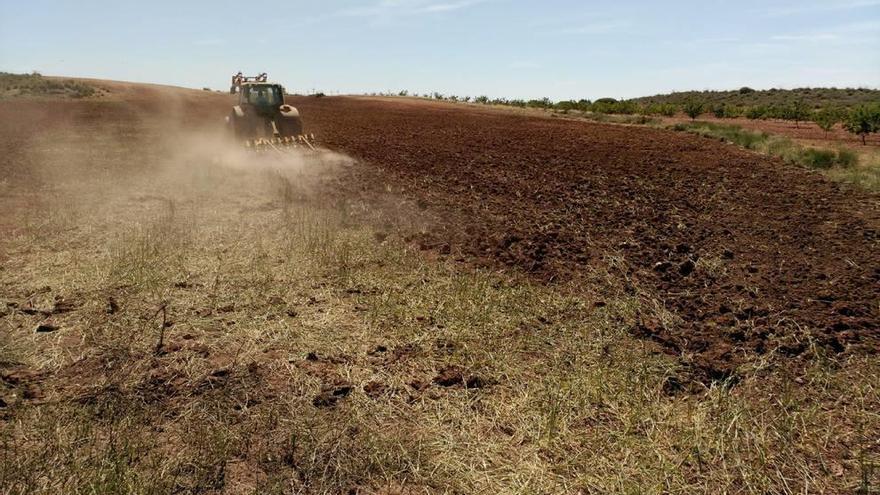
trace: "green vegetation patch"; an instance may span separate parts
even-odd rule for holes
[[[632,101],[642,104],[668,104],[681,105],[690,100],[697,100],[702,101],[711,106],[728,105],[744,107],[776,106],[777,107],[789,105],[793,101],[802,101],[807,107],[818,108],[829,106],[851,107],[880,101],[880,90],[865,88],[800,88],[788,90],[780,89],[756,90],[745,87],[738,90],[718,91],[688,91],[638,98]]]
[[[744,148],[783,159],[786,162],[824,171],[833,179],[856,184],[868,190],[880,190],[880,165],[874,160],[860,164],[859,155],[847,148],[832,149],[805,147],[785,137],[765,133],[746,130],[736,125],[721,124],[699,121],[677,124],[671,128],[677,131],[688,132],[714,138],[733,143]]]
[[[26,74],[16,74],[0,72],[0,98],[32,96],[60,96],[74,98],[83,98],[93,96],[97,93],[97,89],[84,83],[70,79],[64,80],[46,78],[38,73]]]

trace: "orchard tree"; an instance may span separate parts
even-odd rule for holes
[[[725,105],[725,118],[736,118],[742,116],[743,112],[743,108],[733,105]]]
[[[850,111],[850,112],[844,123],[844,128],[848,131],[861,137],[863,145],[865,145],[868,134],[880,132],[880,106],[875,105],[871,106],[865,105],[861,105]]]
[[[764,118],[767,113],[766,107],[758,105],[759,106],[753,106],[748,108],[745,113],[747,118],[751,120],[755,120]]]
[[[678,112],[678,108],[675,104],[669,103],[663,103],[665,104],[660,104],[659,111],[663,116],[669,117],[673,117]]]
[[[799,127],[799,121],[805,121],[809,118],[810,114],[810,110],[808,106],[803,99],[798,99],[788,108],[788,118],[795,121],[796,127]]]
[[[837,109],[830,107],[825,107],[816,113],[813,117],[813,121],[824,131],[826,136],[841,119],[840,113]]]
[[[684,103],[682,107],[685,114],[689,116],[693,121],[702,114],[704,109],[704,103],[701,101],[693,99],[689,99]]]

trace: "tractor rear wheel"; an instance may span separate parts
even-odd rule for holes
[[[236,140],[241,141],[256,139],[257,131],[256,126],[254,121],[246,116],[244,117],[239,117],[233,112],[230,117],[231,126]]]
[[[278,124],[278,129],[282,137],[295,137],[303,134],[303,124],[301,118],[297,116],[298,117],[282,117],[276,120],[276,124]]]

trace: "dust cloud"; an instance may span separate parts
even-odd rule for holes
[[[60,245],[76,241],[100,247],[117,232],[165,216],[169,210],[188,218],[191,225],[222,230],[224,225],[238,223],[251,212],[277,212],[296,204],[319,208],[334,206],[323,191],[356,163],[352,158],[325,149],[289,148],[270,149],[260,152],[248,151],[224,131],[222,115],[200,115],[190,123],[184,116],[193,116],[185,101],[167,100],[160,109],[147,114],[145,107],[130,103],[80,104],[63,105],[55,114],[40,103],[21,104],[19,109],[7,107],[3,110],[15,113],[15,126],[7,124],[5,148],[7,160],[3,165],[0,230],[15,233],[41,231]]]

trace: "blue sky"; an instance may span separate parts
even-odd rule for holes
[[[292,91],[361,92],[400,90],[466,95],[568,98],[631,97],[675,90],[820,86],[880,87],[880,0],[686,1],[461,0],[191,1],[0,0],[0,70],[103,78],[224,89],[233,71],[265,72]]]

